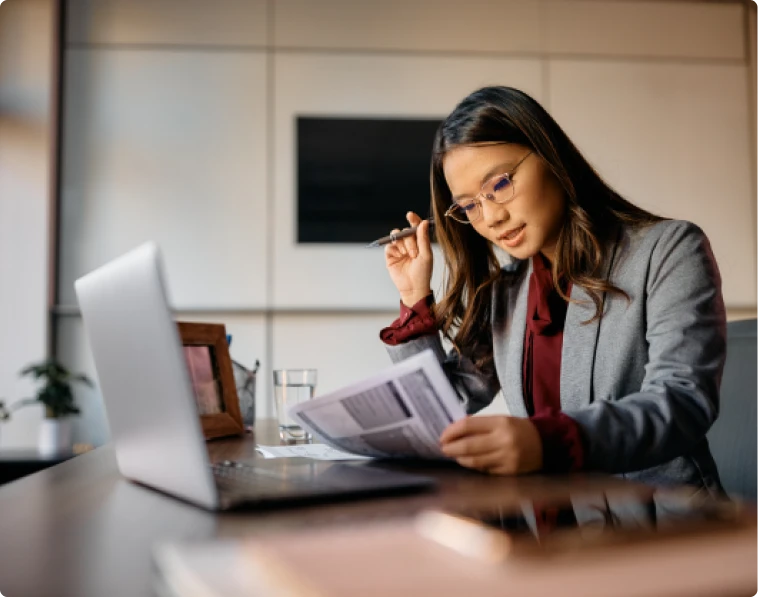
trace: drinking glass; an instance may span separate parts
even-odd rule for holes
[[[285,444],[300,443],[311,443],[312,439],[311,434],[307,432],[295,421],[291,418],[288,411],[291,407],[311,399],[314,395],[317,381],[317,371],[313,369],[282,369],[273,371],[276,411],[278,422],[280,439]]]

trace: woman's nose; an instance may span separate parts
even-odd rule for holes
[[[482,221],[489,227],[495,227],[502,222],[509,220],[509,212],[504,206],[485,199],[484,198],[481,202]]]

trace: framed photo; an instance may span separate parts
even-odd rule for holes
[[[225,326],[220,324],[185,322],[176,321],[179,331],[204,435],[206,439],[235,435],[244,435],[244,430],[227,341]]]

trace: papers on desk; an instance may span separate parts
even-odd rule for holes
[[[439,437],[449,424],[466,416],[462,405],[432,351],[428,350],[394,365],[385,371],[360,382],[293,407],[289,412],[294,419],[324,443],[339,451],[373,457],[408,457],[434,459],[445,459],[439,445]]]
[[[271,458],[294,457],[304,457],[319,460],[335,461],[342,460],[361,460],[370,459],[370,457],[362,456],[341,451],[333,448],[324,444],[301,444],[303,445],[283,446],[272,446],[256,445],[256,451],[267,459]]]

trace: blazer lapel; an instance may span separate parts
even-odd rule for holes
[[[578,409],[589,404],[592,399],[592,379],[595,351],[599,326],[599,319],[586,324],[581,323],[590,320],[594,312],[594,304],[587,293],[581,287],[573,286],[570,299],[580,301],[587,301],[588,304],[569,303],[565,320],[561,359],[560,385],[561,407],[563,411]]]
[[[595,312],[595,306],[587,292],[581,287],[574,285],[571,292],[571,299],[582,303],[571,302],[568,307],[565,322],[561,358],[560,388],[561,408],[564,411],[579,409],[590,404],[593,400],[593,377],[596,349],[599,331],[600,318],[588,323],[582,323],[592,318]],[[605,280],[609,279],[618,243],[614,243],[613,248],[604,265],[602,274]],[[602,306],[604,310],[606,293],[601,296]]]
[[[528,267],[519,267],[519,272],[508,277],[509,282],[505,288],[500,286],[493,301],[493,349],[495,364],[499,378],[502,382],[502,391],[509,411],[513,416],[524,417],[528,416],[523,397],[522,369],[528,293],[528,280],[532,270],[532,262],[528,259]]]

